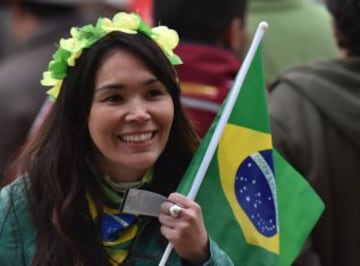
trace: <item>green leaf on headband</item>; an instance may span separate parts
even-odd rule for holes
[[[53,57],[54,59],[50,62],[49,66],[49,70],[52,74],[52,77],[60,80],[66,77],[67,71],[67,59],[71,56],[71,52],[65,50],[61,48],[59,48],[56,52]]]
[[[102,28],[96,27],[92,25],[87,25],[80,29],[79,30],[79,39],[82,40],[86,40],[85,43],[84,47],[89,47],[91,46],[105,35],[105,33]]]
[[[139,26],[138,30],[148,36],[151,36],[152,34],[152,30],[150,26],[145,23],[141,20]]]

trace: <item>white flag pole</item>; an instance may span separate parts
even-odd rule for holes
[[[190,190],[187,197],[191,199],[195,199],[204,177],[215,152],[225,126],[230,116],[237,99],[250,66],[254,56],[262,39],[265,32],[268,27],[268,23],[263,21],[259,23],[252,42],[244,61],[237,74],[233,85],[228,97],[226,105],[224,107],[223,112],[221,116],[218,121],[218,124],[209,143],[209,145],[205,153],[202,161],[197,172]],[[159,266],[165,266],[172,249],[171,243],[169,243],[166,248],[160,262],[159,261]]]

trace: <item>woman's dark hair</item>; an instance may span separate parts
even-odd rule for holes
[[[181,108],[180,97],[180,92],[175,71],[165,55],[153,41],[143,34],[128,34],[120,32],[113,32],[104,37],[90,48],[84,51],[81,57],[77,61],[75,67],[68,69],[68,74],[63,83],[61,91],[44,126],[32,144],[26,149],[21,162],[30,182],[29,192],[29,203],[35,228],[37,232],[37,248],[33,265],[45,266],[68,265],[109,265],[109,258],[103,247],[98,231],[89,213],[86,198],[87,192],[91,195],[100,214],[101,213],[102,199],[98,184],[99,177],[88,167],[96,165],[90,161],[93,144],[88,131],[88,119],[94,92],[94,81],[97,69],[105,54],[112,49],[126,49],[132,52],[144,61],[158,78],[164,83],[171,95],[174,106],[174,119],[167,145],[154,167],[153,190],[166,195],[175,190],[190,161],[199,141],[196,134]]]
[[[334,21],[335,25],[338,44],[341,48],[345,48],[350,56],[360,56],[360,0],[328,0],[326,1],[329,12],[332,14]]]

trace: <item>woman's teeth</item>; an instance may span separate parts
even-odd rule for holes
[[[152,133],[151,132],[145,133],[129,135],[120,136],[120,138],[122,141],[129,142],[134,142],[132,143],[139,142],[143,142],[151,139],[152,135]]]

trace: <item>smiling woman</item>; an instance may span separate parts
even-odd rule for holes
[[[0,191],[0,262],[6,261],[11,265],[52,265],[157,265],[168,242],[172,244],[175,250],[169,259],[169,265],[232,265],[230,259],[208,236],[203,220],[200,206],[184,196],[174,193],[199,143],[197,136],[181,108],[178,81],[173,65],[182,62],[172,51],[178,41],[177,33],[164,26],[151,29],[136,14],[118,13],[112,20],[105,18],[98,20],[97,24],[71,29],[71,38],[61,41],[41,84],[52,87],[48,92],[54,101],[52,109],[41,130],[16,163],[20,177]],[[180,215],[171,215],[169,202],[163,203],[159,219],[119,212],[126,190],[132,187],[140,187],[166,196],[181,207]]]
[[[95,93],[89,116],[89,133],[97,149],[97,164],[103,173],[107,173],[114,181],[126,182],[136,181],[143,176],[145,170],[153,165],[164,149],[169,136],[174,114],[174,106],[170,94],[166,88],[154,75],[146,64],[131,51],[123,49],[116,49],[109,52],[104,56],[104,60],[98,69],[95,78]]]

